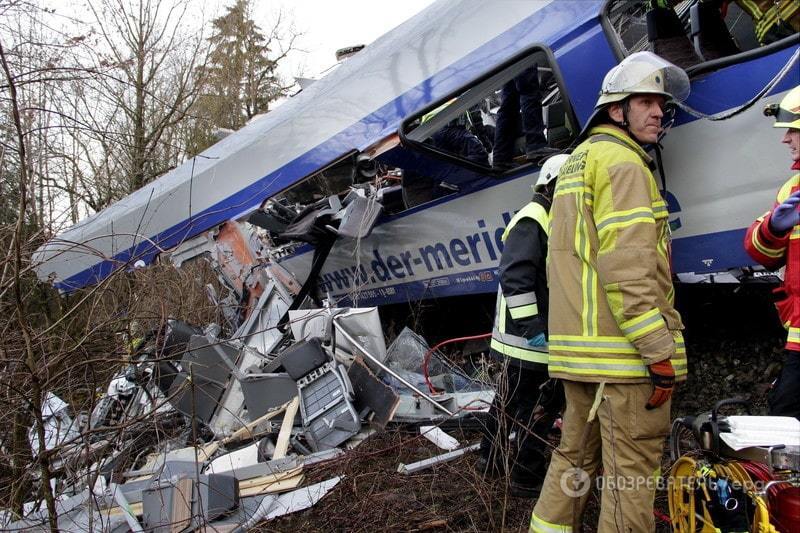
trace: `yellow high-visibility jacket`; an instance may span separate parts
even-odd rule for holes
[[[674,291],[671,279],[668,212],[651,171],[652,160],[641,147],[619,128],[609,125],[592,128],[587,139],[577,147],[561,169],[551,210],[551,225],[547,271],[550,288],[549,341],[549,371],[551,376],[583,382],[648,382],[650,376],[645,366],[671,357],[677,380],[685,380],[687,369],[681,319],[673,304]]]

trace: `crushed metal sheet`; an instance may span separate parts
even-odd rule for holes
[[[365,408],[372,412],[370,423],[383,429],[391,421],[397,409],[400,400],[398,395],[393,388],[381,381],[364,362],[360,354],[352,361],[348,374],[354,390],[355,402],[355,408],[361,413]]]
[[[259,443],[257,442],[248,446],[213,459],[203,470],[204,474],[234,473],[248,466],[256,465],[258,462],[258,453]]]
[[[72,419],[68,413],[68,404],[59,397],[51,392],[47,392],[41,409],[44,425],[44,432],[45,438],[44,449],[51,450],[58,446],[75,439],[79,436],[78,423]],[[41,450],[37,431],[35,427],[29,429],[29,440],[34,453],[38,454]]]
[[[108,488],[114,500],[123,511],[123,515],[128,525],[133,533],[144,533],[141,525],[131,510],[129,503],[125,495],[116,483],[111,483]]]
[[[339,483],[344,477],[339,476],[291,492],[283,494],[276,498],[263,500],[253,515],[235,531],[244,532],[260,522],[295,512],[304,510],[314,505]]]
[[[374,355],[365,348],[344,328],[338,322],[335,316],[333,322],[340,334],[354,345],[362,355],[373,362],[382,370],[390,374],[396,378],[402,383],[418,394],[427,401],[431,403],[434,407],[451,417],[456,414],[439,403],[428,394],[420,389],[415,387],[401,376],[385,365]]]
[[[281,495],[272,510],[266,515],[265,519],[269,520],[281,516],[306,509],[314,505],[340,482],[344,476],[337,476],[337,477],[299,489],[295,491]]]
[[[30,513],[22,520],[13,521],[6,524],[2,521],[0,521],[3,530],[30,530],[27,528],[34,528],[40,525],[46,525],[48,520],[49,514],[42,501],[40,508]],[[61,516],[70,514],[78,510],[87,503],[91,501],[89,489],[84,489],[79,493],[70,497],[63,497],[56,499],[55,503],[57,515]],[[11,515],[9,511],[7,515],[9,519]],[[31,501],[30,505],[31,507],[35,504]]]
[[[192,503],[194,499],[194,483],[191,477],[183,477],[173,480],[161,480],[143,491],[142,512],[144,525],[148,530],[157,533],[171,533],[171,531],[182,531],[190,525],[192,520]],[[123,515],[133,514],[136,512],[129,506],[125,506],[122,510]]]
[[[346,453],[339,448],[333,448],[328,450],[324,450],[300,457],[299,459],[304,466],[310,466],[314,464],[330,460],[338,457]],[[350,440],[356,439],[362,434],[360,433]]]
[[[289,401],[298,394],[296,382],[286,373],[259,373],[253,372],[243,377],[240,381],[249,419],[255,419]]]
[[[295,469],[302,464],[301,458],[297,457],[284,457],[286,458],[272,460],[238,468],[230,471],[230,474],[240,480],[247,480],[255,478],[277,474]]]
[[[236,363],[237,368],[242,371],[265,364],[266,354],[271,354],[285,339],[285,335],[277,327],[281,319],[289,308],[293,299],[278,280],[272,279],[267,284],[254,309],[245,321],[231,337],[240,340],[245,345]],[[256,418],[245,414],[244,406],[246,402],[240,381],[236,378],[230,382],[221,399],[219,407],[210,423],[211,428],[217,436],[228,434],[241,426],[243,420]]]
[[[493,390],[476,391],[445,393],[432,396],[436,404],[424,401],[415,395],[407,394],[399,394],[400,402],[393,418],[393,422],[408,423],[431,422],[438,422],[457,416],[465,416],[470,413],[486,411],[490,406],[495,394]],[[446,409],[452,415],[445,416],[441,409]]]
[[[386,358],[387,351],[384,338],[384,333],[381,326],[378,308],[339,308],[305,309],[289,312],[291,327],[294,338],[298,341],[306,340],[315,337],[327,339],[330,335],[330,324],[334,314],[340,323],[359,339],[367,349],[382,361]],[[350,361],[360,352],[346,339],[336,339],[334,355],[338,361],[349,365]]]

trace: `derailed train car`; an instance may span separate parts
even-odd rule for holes
[[[492,123],[498,90],[520,73],[536,64],[543,95],[540,100],[547,139],[551,151],[568,150],[591,112],[604,74],[626,55],[649,46],[668,56],[673,44],[660,42],[657,23],[647,24],[646,3],[615,0],[481,2],[441,0],[394,29],[275,110],[259,118],[156,181],[71,228],[44,245],[35,256],[39,276],[67,292],[95,283],[119,268],[153,261],[166,251],[177,249],[179,261],[209,252],[207,233],[216,233],[225,221],[251,222],[271,236],[269,257],[303,281],[311,272],[320,291],[341,301],[356,300],[362,306],[496,291],[501,229],[528,198],[541,161],[519,157],[511,168],[493,168],[489,160],[476,162],[432,142],[437,132],[457,122],[473,132]],[[798,33],[763,47],[756,42],[750,17],[732,6],[727,15],[733,37],[725,55],[709,48],[701,25],[692,22],[692,0],[680,4],[674,15],[688,33],[679,45],[690,53],[680,59],[692,79],[692,95],[673,117],[671,132],[663,139],[658,172],[672,217],[674,270],[684,280],[708,279],[708,273],[725,273],[716,279],[743,279],[752,273],[753,262],[740,246],[746,226],[773,200],[774,192],[787,176],[786,155],[762,115],[764,101],[774,101],[800,81]],[[295,224],[311,211],[342,220],[345,193],[362,198],[347,216],[354,231],[315,237]]]

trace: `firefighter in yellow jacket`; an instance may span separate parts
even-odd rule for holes
[[[652,173],[653,161],[642,146],[657,142],[662,131],[663,110],[669,100],[683,100],[689,93],[689,81],[684,71],[647,51],[631,55],[606,74],[594,112],[582,134],[583,140],[561,169],[551,213],[548,273],[550,290],[549,339],[549,375],[563,379],[566,401],[560,446],[554,454],[529,526],[532,532],[573,532],[573,517],[583,509],[592,482],[602,467],[602,498],[598,532],[654,532],[653,503],[664,439],[669,429],[671,395],[675,382],[685,379],[687,369],[681,319],[673,304],[674,291],[671,280],[668,211]]]

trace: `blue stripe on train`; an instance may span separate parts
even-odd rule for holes
[[[67,292],[99,282],[121,266],[140,260],[150,264],[161,249],[168,249],[246,211],[255,209],[263,200],[294,183],[298,176],[306,176],[319,169],[321,161],[330,161],[342,155],[342,147],[355,146],[365,147],[395,131],[403,118],[463,86],[485,69],[486,62],[499,52],[511,47],[518,51],[534,44],[533,39],[542,37],[535,30],[549,16],[568,14],[557,2],[548,6],[445,69],[286,165],[192,217],[118,254],[55,284],[58,289]],[[743,64],[732,65],[693,81],[693,94],[686,103],[707,113],[714,113],[735,107],[752,97],[761,87],[757,85],[765,79],[770,79],[798,47],[792,47]],[[565,76],[568,92],[580,119],[586,120],[594,101],[596,76],[590,76],[591,69],[586,68],[583,49],[566,48],[555,52]],[[593,63],[595,67],[605,65],[611,58],[610,49],[597,47],[606,41],[599,25],[587,32],[585,39],[596,42],[595,50],[603,55],[601,61]],[[799,82],[791,74],[773,89],[773,93],[786,90]],[[490,185],[484,179],[461,190],[467,193]],[[578,31],[575,26],[571,33],[553,36],[555,42],[566,41]],[[691,122],[695,118],[680,112],[675,125]],[[713,233],[697,242],[711,242]],[[697,263],[697,257],[691,257],[685,263]],[[676,266],[677,272],[702,270],[678,268]],[[740,262],[731,266],[740,266],[751,262]],[[581,10],[580,16],[586,18],[586,10]]]
[[[158,234],[91,267],[55,284],[58,289],[67,292],[101,281],[117,268],[138,260],[149,264],[162,249],[168,249],[248,210],[254,209],[270,196],[288,187],[300,177],[308,175],[319,169],[321,165],[337,158],[354,146],[362,149],[395,132],[404,118],[460,88],[485,71],[487,64],[495,64],[498,56],[504,58],[536,43],[535,39],[563,39],[566,32],[553,36],[543,35],[541,29],[553,16],[573,21],[589,21],[596,10],[584,4],[561,4],[554,2],[426,80],[333,137],[277,170],[192,217],[163,231]]]
[[[673,240],[672,249],[673,271],[678,272],[694,272],[698,273],[719,272],[738,267],[756,265],[755,261],[746,254],[743,243],[746,228],[711,233],[677,239]]]

